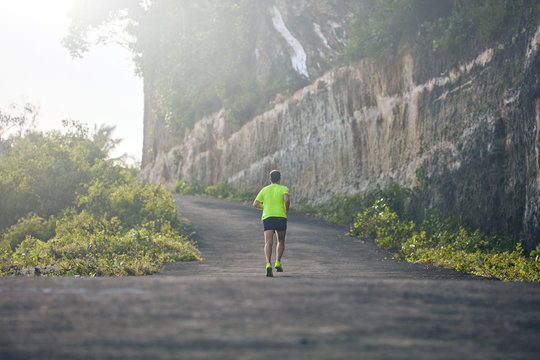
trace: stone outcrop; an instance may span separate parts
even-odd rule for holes
[[[145,136],[146,156],[143,160],[142,176],[145,181],[172,184],[183,177],[213,184],[226,181],[236,188],[256,191],[266,183],[269,170],[279,168],[283,173],[283,183],[288,185],[295,200],[318,203],[338,194],[352,194],[396,182],[411,187],[424,179],[426,199],[429,205],[442,211],[462,214],[465,223],[482,229],[524,234],[527,249],[537,245],[540,237],[540,52],[540,27],[534,32],[521,31],[510,41],[482,51],[472,58],[448,68],[409,49],[403,49],[398,61],[390,67],[361,62],[327,72],[315,78],[310,75],[310,84],[290,96],[278,100],[267,110],[238,129],[228,126],[227,114],[223,111],[202,119],[180,139],[169,136],[160,121],[147,111],[145,117]],[[313,67],[306,67],[308,74],[316,73]],[[291,57],[299,54],[291,50]]]

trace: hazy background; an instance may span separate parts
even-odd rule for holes
[[[142,150],[143,128],[143,102],[142,79],[135,76],[130,52],[116,45],[94,47],[81,59],[72,59],[68,51],[61,44],[61,40],[66,36],[69,23],[67,13],[74,0],[0,0],[0,108],[6,112],[10,103],[22,104],[30,102],[39,106],[38,125],[39,130],[61,129],[61,120],[71,119],[89,124],[90,128],[103,123],[116,126],[116,130],[112,137],[124,139],[112,156],[118,156],[126,153],[140,161]]]

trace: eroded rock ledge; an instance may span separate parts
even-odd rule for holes
[[[183,177],[209,183],[228,181],[234,188],[256,190],[265,184],[269,169],[280,168],[295,199],[315,203],[323,201],[338,193],[351,194],[394,182],[409,186],[415,185],[419,171],[428,179],[426,191],[433,207],[462,214],[472,226],[524,233],[530,245],[539,237],[540,153],[540,82],[539,30],[534,34],[520,33],[512,42],[482,51],[477,57],[419,83],[419,62],[411,52],[404,51],[400,61],[390,69],[363,62],[331,71],[318,78],[310,85],[281,101],[234,132],[227,125],[226,113],[222,111],[200,121],[180,139],[171,138],[150,116],[146,118],[146,128],[155,132],[145,134],[145,143],[154,149],[153,158],[143,163],[142,177],[145,181],[171,184]]]

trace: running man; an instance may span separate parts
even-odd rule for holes
[[[262,217],[264,228],[264,233],[265,245],[264,250],[266,258],[266,276],[272,277],[273,273],[271,263],[273,248],[274,233],[277,233],[278,244],[276,250],[276,258],[275,267],[277,272],[283,272],[281,260],[285,247],[285,241],[287,226],[287,212],[289,211],[290,201],[289,191],[287,187],[280,185],[281,173],[277,169],[270,172],[270,180],[271,184],[263,188],[258,194],[253,203],[254,207],[263,210]]]

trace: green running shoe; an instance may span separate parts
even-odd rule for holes
[[[273,273],[271,263],[267,263],[266,268],[266,276],[269,277],[273,277]]]
[[[283,272],[283,270],[282,263],[280,261],[276,261],[275,266],[276,271],[279,272]]]

